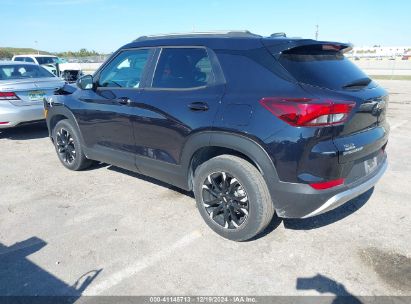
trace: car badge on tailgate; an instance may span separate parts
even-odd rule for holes
[[[361,151],[364,148],[362,147],[356,147],[354,143],[350,143],[348,144],[344,144],[344,150],[343,155],[347,155],[357,152]]]

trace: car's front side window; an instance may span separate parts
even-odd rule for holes
[[[206,86],[212,82],[214,78],[211,63],[205,48],[164,48],[161,53],[154,76],[152,84],[152,88],[188,89]]]
[[[131,88],[139,88],[148,60],[154,50],[151,49],[140,49],[136,50],[129,50],[123,51],[108,64],[102,71],[99,78],[99,87]]]

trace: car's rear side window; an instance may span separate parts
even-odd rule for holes
[[[311,46],[303,46],[291,49],[282,53],[279,58],[280,64],[299,82],[325,88],[336,90],[340,90],[345,86],[357,80],[367,78],[367,75],[362,72],[357,66],[344,56],[342,52],[334,49],[330,46],[324,49],[324,45],[315,45]]]
[[[54,64],[58,62],[58,58],[54,57],[36,57],[37,62],[41,65],[46,64]]]
[[[154,74],[152,86],[154,88],[160,88],[181,89],[202,87],[212,83],[214,79],[211,62],[205,48],[163,48]]]
[[[33,59],[29,57],[22,57],[23,60],[20,60],[26,62],[35,63],[34,59]]]

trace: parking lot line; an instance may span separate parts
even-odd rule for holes
[[[408,122],[408,120],[405,120],[401,121],[397,123],[392,126],[391,125],[391,130],[393,130],[403,125]]]
[[[114,273],[103,281],[94,285],[90,286],[82,295],[99,295],[104,291],[120,283],[124,280],[133,276],[139,272],[149,267],[171,255],[175,251],[179,249],[187,246],[191,243],[197,239],[201,237],[201,233],[197,229],[189,234],[180,239],[176,242],[170,246],[161,251],[157,252],[150,256],[144,257],[140,260],[126,268]]]

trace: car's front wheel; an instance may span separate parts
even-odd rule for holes
[[[53,140],[58,157],[62,164],[67,168],[75,171],[84,169],[88,167],[92,164],[92,161],[86,158],[82,147],[79,138],[78,132],[75,127],[73,127],[69,120],[60,120],[56,125],[53,130],[52,137],[53,135]]]
[[[231,240],[240,241],[248,240],[262,231],[270,222],[274,213],[274,207],[265,181],[257,168],[247,161],[239,157],[230,155],[223,155],[211,159],[199,166],[195,172],[194,181],[194,191],[198,208],[203,218],[211,229],[212,229],[220,235]]]

